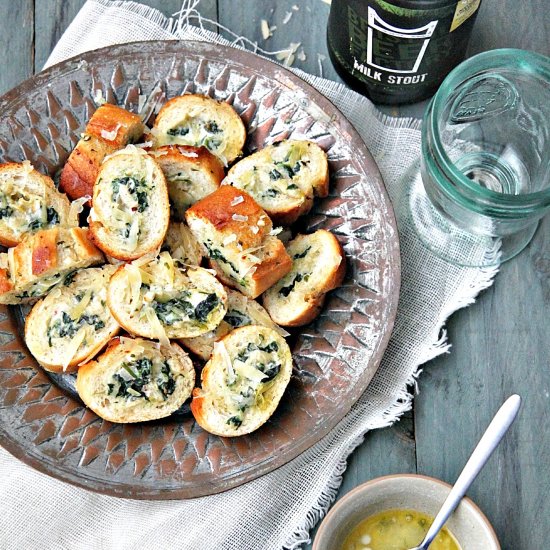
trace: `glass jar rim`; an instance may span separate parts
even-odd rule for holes
[[[469,208],[481,202],[479,211],[491,208],[495,214],[500,213],[506,216],[515,213],[520,215],[535,211],[543,210],[550,205],[550,187],[536,192],[515,195],[497,192],[479,185],[463,174],[453,163],[445,150],[441,141],[438,125],[438,116],[442,111],[450,95],[467,80],[478,77],[482,73],[489,70],[508,69],[515,69],[526,74],[537,75],[550,83],[550,58],[534,52],[516,49],[496,49],[478,54],[463,62],[449,73],[428,106],[423,123],[423,143],[427,143],[426,131],[431,134],[430,144],[431,148],[430,153],[434,155],[437,168],[442,171],[449,181],[458,181],[460,186],[451,185],[443,181],[444,191],[466,203]]]

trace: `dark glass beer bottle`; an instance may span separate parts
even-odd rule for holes
[[[433,94],[446,76],[464,57],[470,35],[481,0],[332,0],[327,33],[329,55],[339,75],[352,87],[376,103],[395,104],[410,103],[424,99]]]

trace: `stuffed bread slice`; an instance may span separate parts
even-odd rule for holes
[[[130,423],[154,420],[168,416],[180,408],[190,395],[195,381],[195,372],[190,358],[176,343],[164,348],[157,343],[142,339],[121,337],[111,340],[105,352],[95,361],[88,362],[79,369],[76,384],[79,395],[86,405],[99,416],[111,422],[122,423]]]
[[[107,287],[110,277],[116,270],[117,266],[107,265],[100,268],[83,269],[67,276],[62,284],[58,284],[44,299],[36,303],[27,317],[25,324],[25,342],[36,360],[47,370],[53,372],[72,371],[77,369],[80,364],[94,357],[119,330],[119,326],[106,306]]]
[[[191,410],[196,420],[202,428],[211,433],[222,436],[239,436],[253,432],[268,420],[275,410],[289,382],[292,371],[292,358],[290,350],[284,339],[272,329],[255,325],[235,329],[221,340],[215,343],[212,356],[201,373],[202,388],[196,388],[193,392]]]
[[[13,247],[20,243],[27,234],[57,226],[63,226],[74,227],[78,226],[78,209],[71,208],[68,198],[57,190],[51,178],[40,173],[34,169],[28,160],[20,164],[16,163],[0,164],[0,244],[9,247]]]
[[[324,151],[313,142],[302,140],[284,140],[262,149],[236,163],[229,171],[223,183],[243,190],[250,194],[276,224],[290,225],[300,216],[309,212],[313,204],[313,196],[327,197],[329,180],[327,157]]]
[[[158,113],[151,133],[153,138],[155,148],[167,145],[188,145],[197,147],[204,146],[225,165],[230,164],[236,158],[241,155],[246,137],[246,131],[243,123],[236,111],[227,103],[196,94],[188,94],[170,99]]]
[[[67,275],[77,270],[104,262],[104,257],[100,250],[88,239],[88,229],[76,227],[71,229],[55,227],[51,229],[42,230],[28,236],[16,247],[8,249],[8,253],[0,254],[0,304],[17,304],[31,302],[47,294],[52,287],[64,280]]]
[[[326,293],[342,284],[345,275],[346,265],[343,249],[334,235],[325,230],[319,230],[311,234],[299,235],[287,245],[287,251],[291,257],[293,262],[291,271],[263,294],[263,304],[273,320],[278,324],[284,326],[301,326],[314,320],[319,314],[322,308]]]
[[[92,208],[90,212],[90,231],[95,244],[111,257],[126,261],[136,259],[159,248],[163,242],[169,223],[169,202],[165,178],[158,164],[142,150],[131,145],[106,159],[101,167],[93,191]]]
[[[164,345],[168,345],[168,339],[198,336],[215,328],[222,320],[226,312],[227,295],[223,287],[207,269],[185,266],[174,260],[168,252],[162,252],[159,256],[151,259],[145,258],[118,268],[110,281],[107,296],[107,304],[116,320],[124,329],[133,334],[153,339],[158,339]]]
[[[286,274],[291,268],[291,261],[282,242],[273,234],[271,221],[262,208],[245,192],[230,186],[221,186],[218,190],[195,204],[186,211],[186,220],[195,238],[202,244],[205,254],[209,257],[211,265],[216,271],[219,278],[227,285],[237,289],[251,298],[255,298]]]
[[[60,179],[60,187],[72,200],[87,196],[91,197],[97,176],[104,158],[130,143],[135,143],[140,139],[145,128],[139,116],[115,105],[104,104],[95,111],[87,125],[84,133],[71,153],[62,171]]]
[[[218,188],[225,175],[223,166],[219,159],[211,153],[204,147],[180,146],[164,146],[148,153],[157,161],[165,176],[173,214],[176,219],[183,220],[185,211],[196,202],[213,192]]]

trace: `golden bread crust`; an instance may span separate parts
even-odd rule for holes
[[[128,144],[139,140],[145,128],[139,116],[115,105],[104,104],[95,111],[86,127],[85,134],[79,141],[69,157],[62,171],[60,179],[60,187],[72,200],[86,196],[92,196],[93,187],[102,163],[105,157]]]

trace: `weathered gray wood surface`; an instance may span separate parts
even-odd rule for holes
[[[362,482],[380,475],[401,472],[419,472],[453,482],[477,439],[502,401],[514,391],[524,396],[524,405],[519,419],[469,493],[493,522],[505,550],[542,549],[547,548],[546,535],[550,530],[550,429],[546,426],[550,403],[550,216],[542,224],[529,248],[502,268],[493,286],[479,297],[477,304],[455,314],[448,323],[449,340],[454,344],[451,354],[437,359],[425,366],[419,382],[421,392],[415,401],[414,409],[392,428],[368,434],[365,441],[350,458],[339,497]],[[301,42],[307,57],[294,65],[319,75],[319,53],[325,77],[337,78],[327,56],[325,34],[329,6],[320,0],[203,0],[199,6],[202,14],[257,42],[263,49],[274,50],[287,47],[290,42]],[[0,0],[0,43],[4,56],[0,80],[1,94],[40,69],[54,45],[85,0]],[[513,0],[484,0],[474,30],[470,47],[471,54],[497,47],[519,47],[550,55],[550,7],[547,0],[528,0],[520,3]],[[168,16],[179,9],[180,0],[146,0],[146,4],[158,7]],[[278,27],[272,37],[264,42],[260,30],[261,18]],[[387,111],[397,114],[421,116],[425,104]],[[286,25],[283,21],[287,12],[294,12]]]

